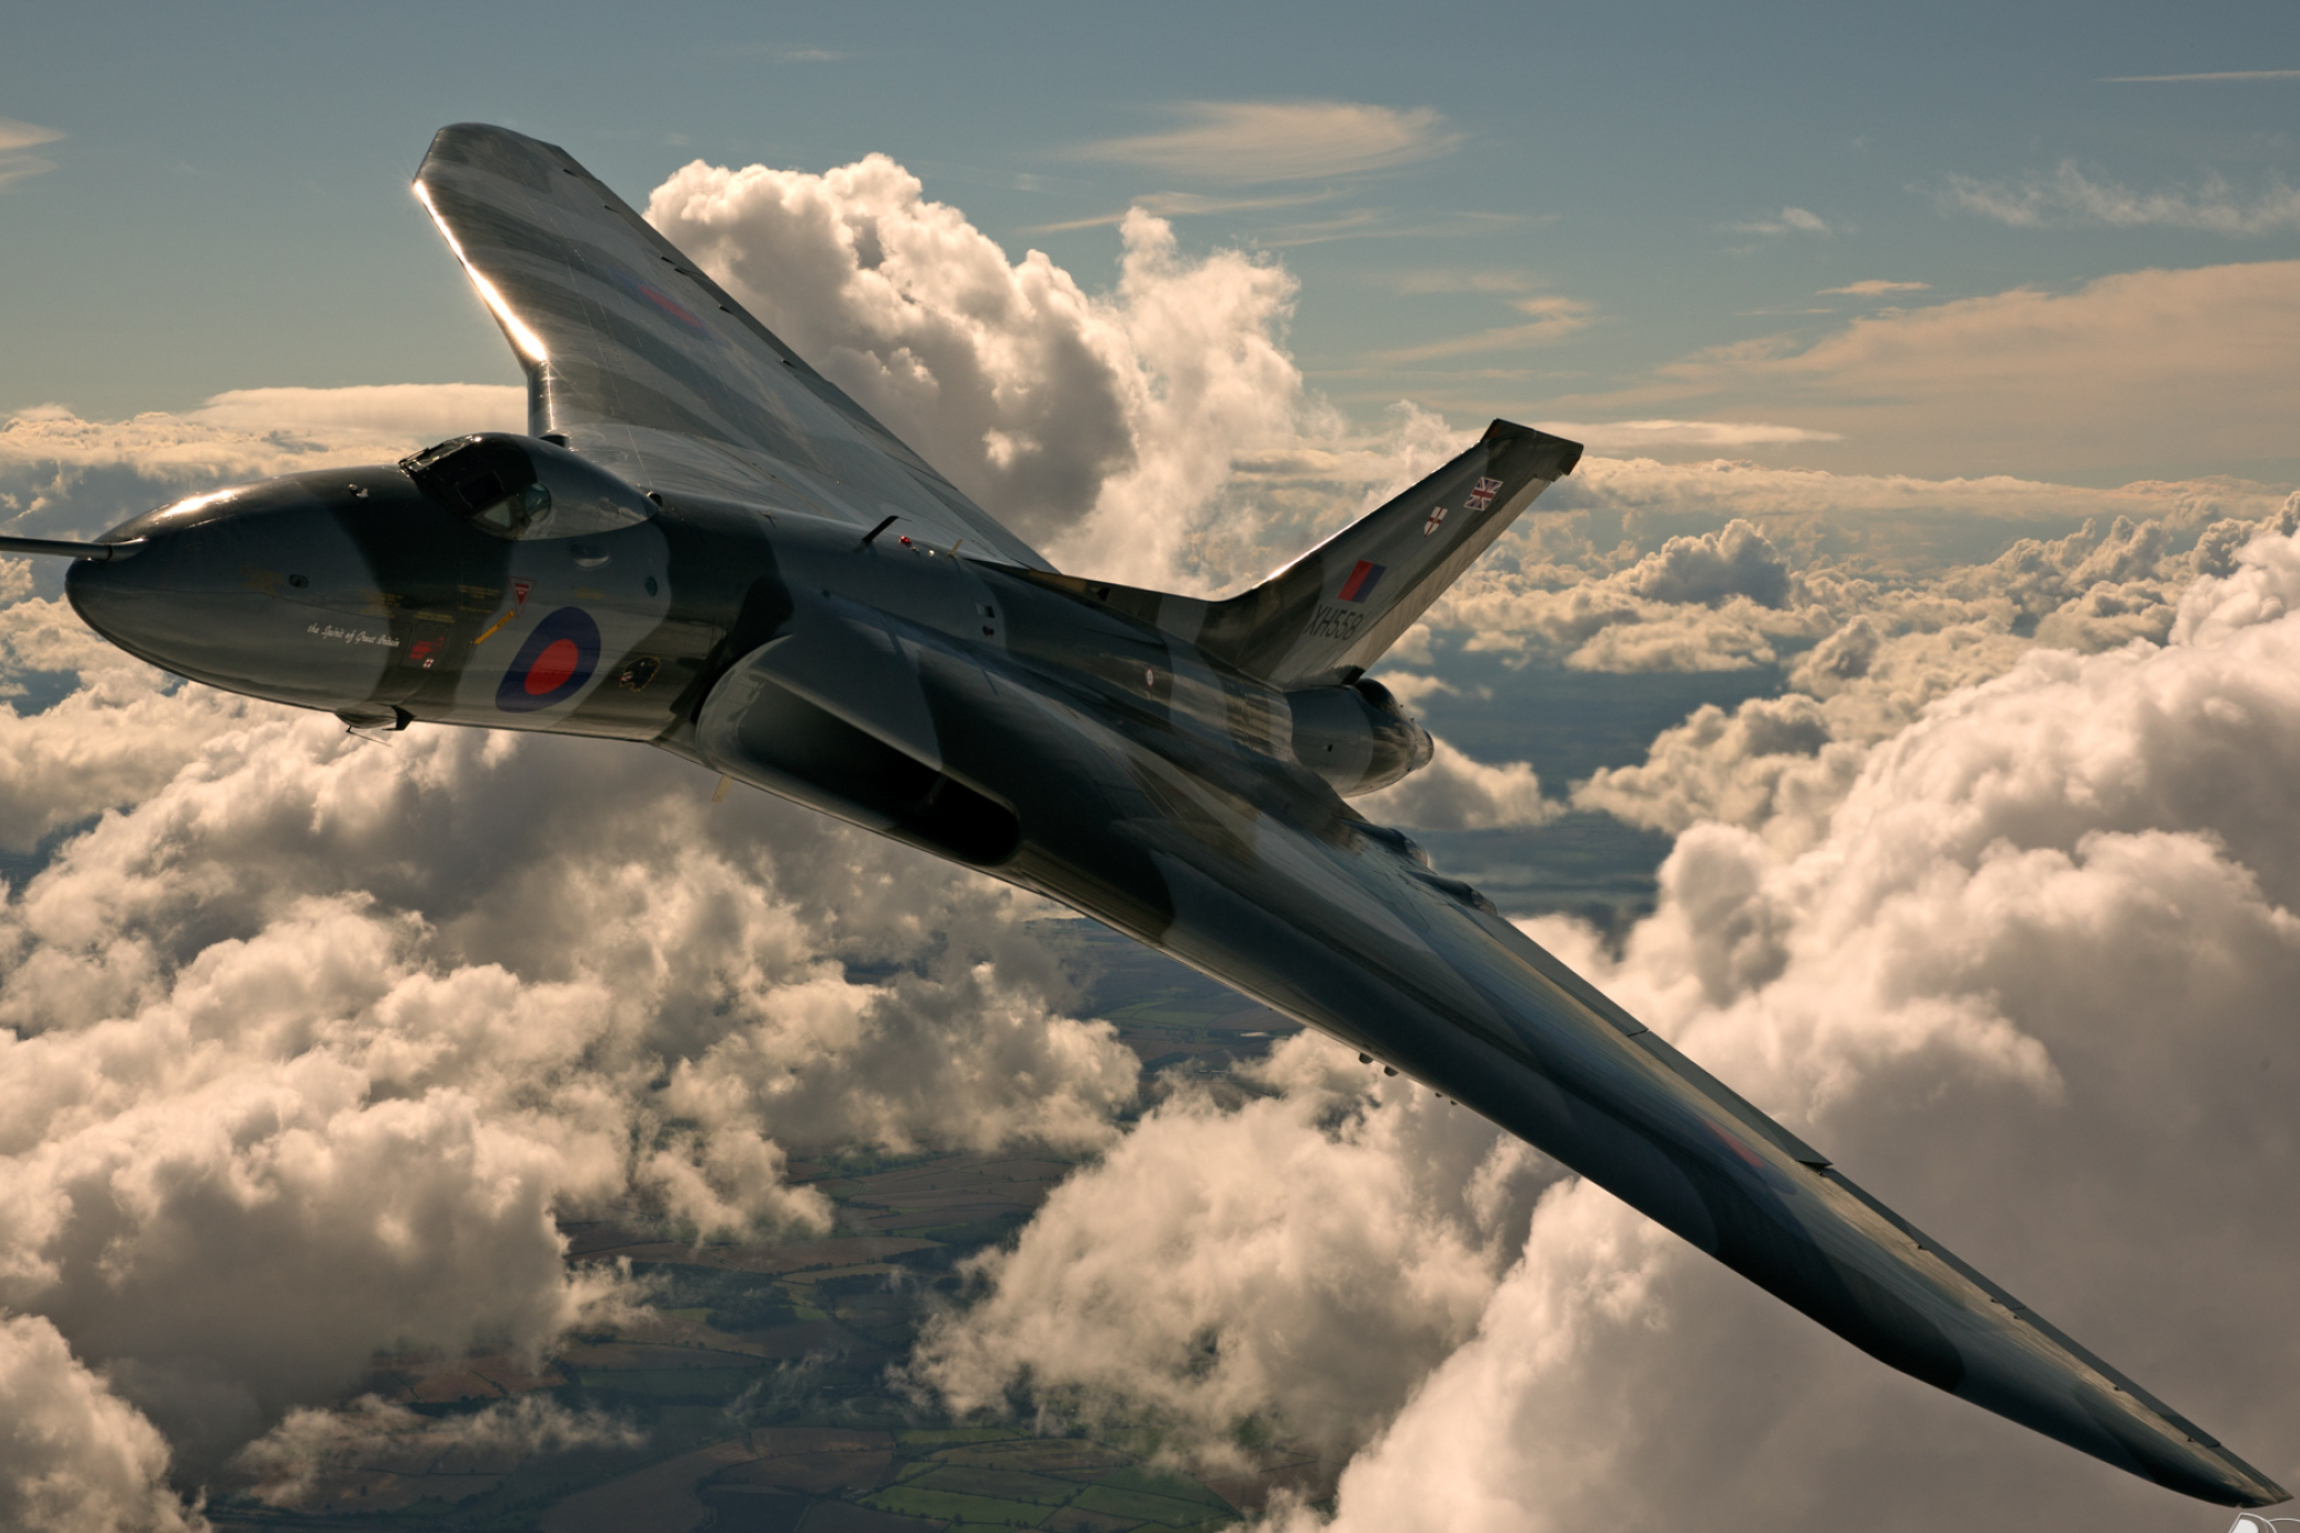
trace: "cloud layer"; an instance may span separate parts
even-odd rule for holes
[[[2193,191],[2137,192],[2115,182],[2091,178],[2072,161],[2064,161],[2049,175],[2031,175],[2019,181],[1989,181],[1958,175],[1949,176],[1938,198],[1945,209],[1978,215],[2016,227],[2032,228],[2062,223],[2111,227],[2164,227],[2188,229],[2234,237],[2254,236],[2300,226],[2300,194],[2275,177],[2257,197],[2247,199],[2219,175],[2210,175]]]
[[[568,1266],[559,1220],[609,1212],[691,1235],[819,1228],[822,1204],[781,1175],[794,1147],[1045,1144],[1098,1153],[930,1332],[911,1378],[957,1403],[1075,1419],[1149,1413],[1183,1452],[1222,1457],[1247,1421],[1352,1455],[1333,1522],[1526,1528],[1614,1521],[1831,1527],[1890,1513],[1912,1526],[2145,1525],[2166,1498],[1884,1371],[1465,1114],[1315,1038],[1287,1045],[1237,1096],[1174,1090],[1127,1130],[1137,1068],[1104,1025],[1082,1018],[1023,896],[753,795],[711,805],[708,781],[666,757],[579,742],[419,730],[378,745],[320,719],[180,686],[95,644],[19,565],[0,562],[0,834],[22,868],[0,922],[0,1522],[193,1526],[189,1492],[234,1453],[283,1506],[313,1467],[426,1428],[345,1396],[380,1346],[542,1348],[572,1320],[636,1300],[615,1272]],[[2300,557],[2284,491],[2227,479],[2085,491],[2029,479],[1927,479],[1589,457],[1402,648],[1434,665],[1434,638],[1597,669],[1783,667],[1788,694],[1692,716],[1633,767],[1579,785],[1579,802],[1680,833],[1656,913],[1613,946],[1563,920],[1536,935],[1917,1219],[2283,1478],[2294,1348],[2278,1326],[2289,1241],[2261,1221],[2295,1171],[2280,1089],[2300,940],[2293,916]],[[1185,251],[1159,219],[1130,217],[1109,293],[1001,250],[889,160],[814,175],[690,166],[657,192],[652,215],[837,379],[1073,568],[1204,590],[1253,576],[1457,452],[1468,433],[1412,407],[1355,428],[1306,391],[1282,341],[1293,281],[1275,262]],[[516,390],[247,391],[190,414],[107,423],[36,411],[0,425],[0,498],[18,530],[86,533],[195,487],[394,451],[517,409]],[[1473,760],[1452,749],[1369,811],[1433,829],[1526,828],[1559,812],[1528,766]],[[2108,303],[2219,304],[2267,268],[2139,274]],[[460,1427],[515,1455],[619,1430],[510,1409]],[[2052,327],[2084,295],[1990,299],[2071,367],[2094,355]],[[1966,325],[1951,304],[1861,341],[1876,354]]]
[[[1099,141],[1075,151],[1080,158],[1123,163],[1185,181],[1247,184],[1322,179],[1389,169],[1443,154],[1460,141],[1432,108],[1400,109],[1346,101],[1299,101],[1295,102],[1200,102],[1180,109],[1185,125],[1166,132]]]
[[[2299,882],[2283,853],[2300,818],[2300,617],[2300,540],[2272,532],[2183,596],[2169,641],[2080,654],[2037,648],[1997,680],[1957,690],[1847,763],[1848,786],[1803,846],[1712,821],[1686,831],[1664,871],[1661,907],[1615,954],[1567,919],[1529,923],[1538,938],[1963,1254],[2287,1480],[2299,1416],[2278,1381],[2300,1363],[2300,1345],[2279,1322],[2293,1237],[2256,1216],[2285,1197],[2300,1151],[2282,1108],[2292,1035],[2285,997],[2300,972]],[[1360,1071],[1341,1050],[1305,1039],[1272,1068],[1279,1097],[1228,1110],[1173,1103],[1042,1211],[1013,1255],[985,1266],[990,1293],[942,1323],[926,1355],[954,1399],[988,1403],[1026,1377],[1053,1398],[1130,1402],[1174,1419],[1213,1458],[1240,1418],[1275,1418],[1315,1441],[1358,1443],[1331,1514],[1281,1505],[1270,1520],[1287,1528],[1566,1528],[1605,1523],[1816,1528],[1887,1519],[1892,1526],[2152,1526],[2180,1509],[2164,1494],[1878,1368],[1585,1184],[1525,1169],[1504,1204],[1526,1241],[1506,1268],[1477,1253],[1478,1221],[1450,1199],[1477,1174],[1417,1184],[1443,1104]],[[1152,1303],[1116,1303],[1091,1254],[1114,1242],[1181,1276]],[[1456,1255],[1442,1299],[1367,1232],[1401,1227]],[[1358,1217],[1329,1222],[1295,1200],[1339,1175]],[[1201,1257],[1217,1245],[1252,1254],[1264,1227],[1286,1232],[1284,1259]]]
[[[615,1313],[635,1297],[612,1270],[568,1267],[561,1218],[614,1216],[693,1236],[823,1227],[824,1204],[781,1178],[787,1146],[1099,1146],[1134,1093],[1138,1066],[1106,1026],[1072,1019],[1069,983],[1027,925],[1039,902],[754,795],[713,806],[707,778],[665,756],[581,742],[420,728],[381,744],[348,737],[334,720],[188,688],[100,646],[13,565],[0,621],[0,675],[17,690],[0,732],[7,837],[20,852],[63,830],[0,909],[0,1373],[16,1435],[0,1462],[0,1506],[11,1526],[172,1526],[197,1519],[182,1498],[243,1444],[288,1422],[253,1467],[291,1499],[300,1455],[342,1434],[319,1417],[386,1347],[540,1350],[581,1317]],[[234,431],[147,417],[110,430],[48,418],[81,448],[72,472],[45,479],[41,513],[67,525],[109,520],[116,473],[164,495],[267,450]],[[851,980],[847,963],[892,970],[882,984]]]

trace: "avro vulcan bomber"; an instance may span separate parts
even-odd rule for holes
[[[2283,1501],[2281,1488],[1856,1185],[1816,1150],[1690,1061],[1348,799],[1398,780],[1430,760],[1431,741],[1366,670],[1582,451],[1577,444],[1501,420],[1433,475],[1238,596],[1208,601],[1061,574],[788,347],[561,149],[490,126],[456,125],[436,135],[415,190],[514,348],[529,380],[528,434],[472,433],[390,464],[298,474],[185,500],[128,521],[92,544],[0,539],[0,551],[70,556],[68,598],[87,623],[132,654],[196,681],[390,730],[422,721],[638,741],[1068,904],[1450,1097],[1611,1192],[1882,1362],[2177,1492],[2242,1507]]]

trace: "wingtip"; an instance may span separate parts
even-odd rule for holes
[[[479,162],[503,171],[507,152],[510,159],[536,155],[571,165],[575,162],[557,145],[497,124],[469,121],[446,124],[435,132],[414,178],[420,184],[441,162]]]
[[[2282,1487],[2190,1423],[2141,1392],[2099,1376],[2089,1353],[2053,1359],[2000,1332],[1993,1344],[1969,1333],[1961,1350],[1969,1372],[1953,1393],[2173,1492],[2210,1503],[2239,1508],[2272,1506],[2290,1498]]]
[[[2255,1509],[2283,1504],[2291,1500],[2291,1495],[2282,1486],[2224,1448],[2215,1448],[2205,1455],[2220,1470],[2227,1494],[2213,1498],[2240,1509]]]
[[[2170,1490],[2242,1510],[2257,1509],[2281,1504],[2292,1499],[2285,1489],[2224,1449],[2200,1450],[2195,1456],[2213,1472],[2199,1475],[2199,1465],[2183,1465],[2171,1478],[2157,1471],[2159,1466],[2150,1463],[2147,1476]],[[2189,1446],[2201,1449],[2192,1439]]]
[[[1583,455],[1583,444],[1497,417],[1489,425],[1481,439],[1488,446],[1506,443],[1512,445],[1523,444],[1550,451],[1553,459],[1537,470],[1540,477],[1553,481],[1571,474]]]

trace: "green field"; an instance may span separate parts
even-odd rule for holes
[[[1232,1505],[1193,1479],[1147,1467],[1161,1452],[1161,1434],[1137,1423],[1053,1437],[942,1415],[889,1380],[928,1305],[957,1289],[963,1259],[1014,1234],[1074,1164],[1040,1152],[845,1153],[787,1165],[790,1177],[833,1198],[837,1228],[813,1239],[687,1245],[647,1222],[569,1224],[570,1261],[627,1261],[648,1286],[651,1313],[567,1341],[559,1358],[384,1356],[343,1398],[369,1393],[413,1412],[403,1430],[354,1446],[320,1468],[312,1500],[299,1509],[273,1509],[232,1484],[212,1488],[207,1514],[219,1533],[332,1529],[344,1533],[535,1533],[546,1524],[584,1527],[611,1506],[615,1533],[705,1533],[709,1527],[863,1526],[881,1516],[917,1519],[953,1533],[1018,1528],[1211,1532],[1239,1519]],[[1227,990],[1085,923],[1063,922],[1085,993],[1078,1014],[1111,1018],[1136,1054],[1209,1074],[1262,1050],[1291,1024],[1261,1021]],[[521,1452],[463,1471],[455,1489],[426,1470],[439,1460],[430,1425],[532,1391],[571,1411],[600,1413],[637,1435],[633,1445]],[[1268,1473],[1222,1480],[1252,1512],[1282,1471],[1296,1485],[1316,1455],[1252,1447]],[[666,1495],[640,1476],[701,1451],[694,1482]]]
[[[862,1504],[906,1516],[985,1523],[1009,1527],[1034,1527],[1056,1509],[1049,1505],[1005,1500],[901,1485],[864,1497]]]
[[[1229,1520],[1232,1515],[1226,1504],[1184,1499],[1097,1484],[1084,1490],[1071,1504],[1080,1508],[1116,1517],[1155,1522],[1174,1527],[1191,1527],[1213,1520]]]
[[[674,1399],[732,1399],[765,1377],[766,1369],[681,1368],[677,1369],[585,1370],[576,1379],[584,1389]]]

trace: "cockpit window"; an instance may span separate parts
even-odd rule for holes
[[[400,467],[434,499],[488,533],[511,539],[572,537],[597,534],[646,521],[654,509],[637,490],[565,449],[534,439],[487,433],[448,440],[400,462]]]

